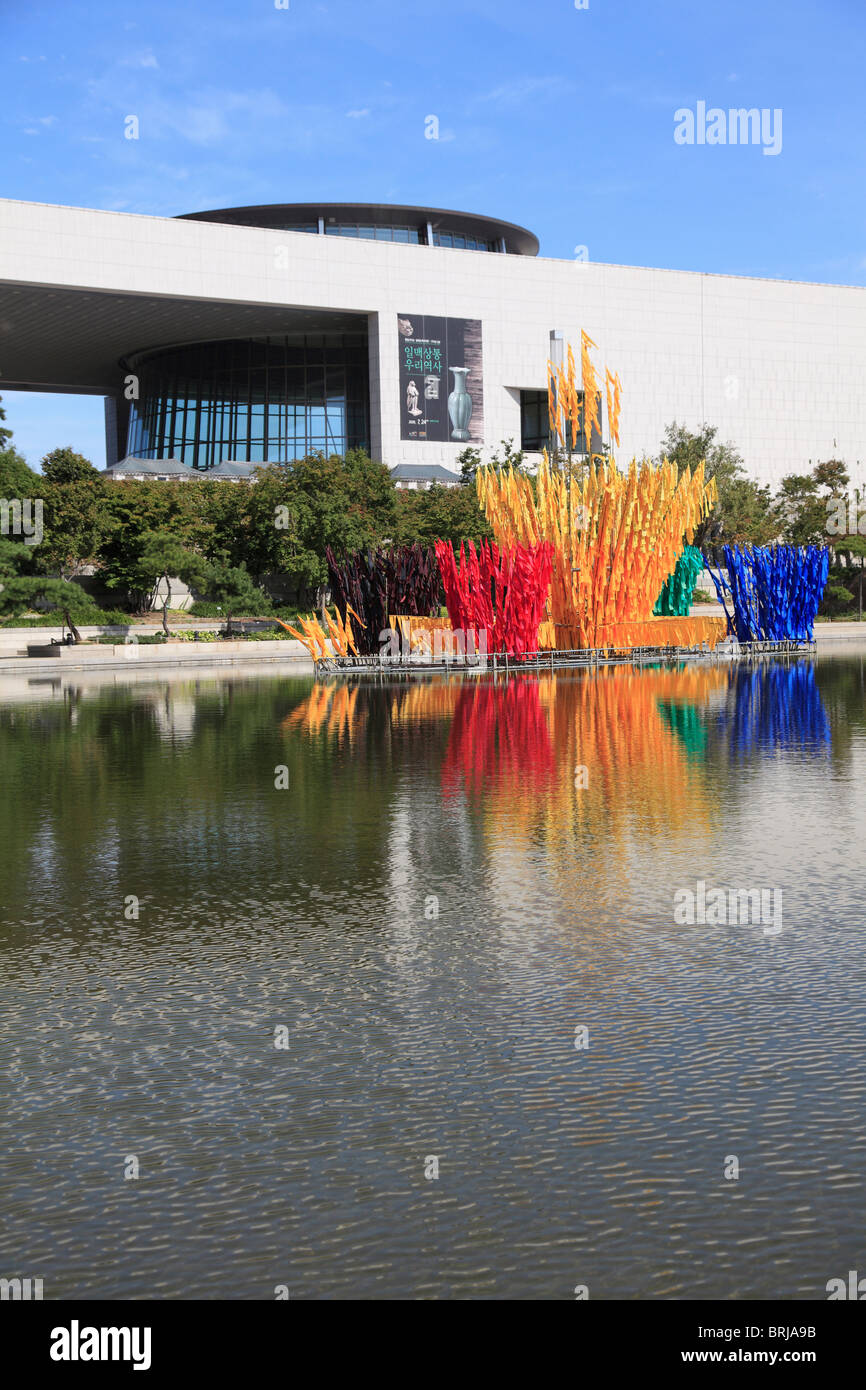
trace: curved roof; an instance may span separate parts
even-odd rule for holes
[[[293,203],[220,209],[180,215],[182,220],[198,220],[250,227],[285,229],[297,224],[314,223],[321,217],[327,226],[329,221],[380,226],[388,225],[415,226],[425,229],[428,222],[437,230],[497,241],[504,238],[509,254],[538,256],[539,241],[529,230],[509,222],[472,213],[413,205],[391,205],[323,202],[319,203]]]
[[[176,458],[154,459],[128,456],[105,469],[105,473],[116,475],[132,475],[139,474],[180,476],[198,480],[216,478],[250,479],[256,468],[266,466],[261,463],[224,460],[212,468],[198,470],[191,465]]]
[[[106,468],[106,473],[123,474],[131,473],[150,474],[173,474],[182,475],[189,471],[190,466],[176,458],[155,459],[139,458],[128,455],[121,460]]]

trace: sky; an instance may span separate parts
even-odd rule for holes
[[[129,6],[101,0],[0,0],[3,83],[0,197],[167,216],[222,206],[316,200],[424,204],[483,213],[529,226],[540,238],[542,256],[856,285],[866,284],[866,179],[864,175],[866,0],[732,0],[708,6],[697,0],[298,0],[138,0]],[[3,399],[15,444],[34,468],[49,449],[67,444],[105,466],[102,399],[7,392]],[[766,137],[758,144],[698,142],[702,109],[756,108],[767,113]],[[681,142],[688,131],[683,111],[695,112],[694,143]],[[125,120],[138,117],[139,139],[125,139]]]

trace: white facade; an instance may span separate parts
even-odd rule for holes
[[[602,378],[605,363],[619,373],[623,384],[621,465],[633,455],[656,454],[666,425],[675,419],[694,429],[705,420],[741,450],[749,473],[769,484],[831,456],[844,459],[855,482],[863,482],[866,451],[866,289],[597,264],[288,232],[3,200],[0,208],[0,388],[81,391],[119,390],[122,373],[110,382],[101,363],[86,379],[89,335],[116,333],[127,351],[224,334],[242,336],[260,321],[262,333],[272,330],[283,310],[366,314],[369,329],[371,453],[387,463],[455,466],[462,444],[401,441],[397,316],[410,313],[482,320],[485,448],[520,437],[519,391],[545,388],[550,331],[559,330],[578,347],[582,328],[600,345],[594,360]]]

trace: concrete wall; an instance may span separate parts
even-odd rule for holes
[[[57,648],[57,656],[26,656],[26,645],[19,646],[16,651],[0,649],[0,670],[26,670],[34,677],[54,678],[60,670],[114,668],[203,667],[223,664],[276,662],[293,668],[312,665],[307,649],[298,641],[290,639],[256,642],[223,640],[212,644],[181,642],[143,645],[133,642],[115,645],[79,645]],[[36,631],[27,644],[38,645],[51,640]]]
[[[373,450],[388,463],[437,463],[454,468],[461,444],[400,442],[397,312],[479,318],[483,321],[485,445],[520,436],[518,389],[544,389],[550,329],[559,329],[577,345],[581,327],[601,346],[597,361],[619,371],[624,387],[620,460],[657,450],[665,425],[675,417],[693,428],[706,419],[740,447],[750,471],[769,483],[829,456],[843,457],[861,483],[866,452],[866,289],[551,260],[302,234],[7,201],[0,203],[0,281],[273,306],[317,307],[365,313],[370,326]],[[14,343],[4,343],[7,379],[13,375]],[[289,247],[288,268],[280,268],[279,247]]]

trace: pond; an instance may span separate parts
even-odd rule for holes
[[[827,1281],[866,1266],[863,1230],[866,1123],[864,855],[866,743],[863,658],[853,655],[750,665],[624,668],[531,677],[456,676],[360,683],[232,672],[128,683],[67,675],[0,703],[0,932],[4,1068],[0,1170],[4,1277],[42,1277],[46,1298],[575,1298],[825,1298]]]

